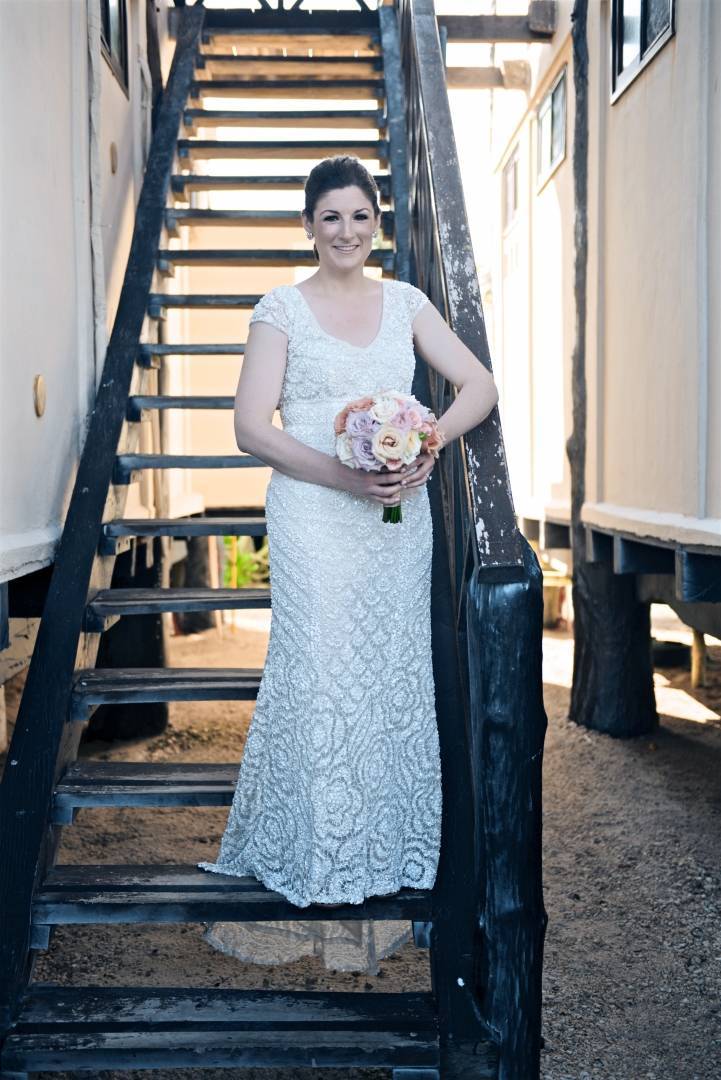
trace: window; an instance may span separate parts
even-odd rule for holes
[[[128,65],[126,0],[100,0],[101,20],[101,39],[103,52],[127,96],[128,90]]]
[[[537,112],[537,181],[542,184],[565,155],[566,131],[566,70],[565,66],[551,88],[542,100]]]
[[[509,227],[515,220],[518,211],[519,199],[518,170],[518,148],[516,145],[509,160],[504,167],[502,177],[502,196],[503,204],[502,209],[503,225],[504,229]]]
[[[657,52],[674,34],[675,0],[613,0],[611,33],[612,43],[612,92],[611,101],[615,100]]]

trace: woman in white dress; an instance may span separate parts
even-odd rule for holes
[[[498,395],[491,375],[454,333],[424,293],[405,282],[367,278],[363,269],[380,222],[377,186],[358,158],[344,156],[322,160],[308,176],[302,221],[319,263],[316,273],[299,285],[280,285],[264,295],[253,311],[235,403],[237,445],[273,467],[266,500],[272,610],[268,653],[218,861],[197,865],[215,873],[254,877],[298,906],[360,904],[366,896],[392,894],[404,887],[430,889],[435,881],[441,833],[441,777],[432,668],[430,612],[432,525],[426,483],[436,459],[426,452],[399,473],[350,469],[335,456],[334,417],[348,401],[385,388],[410,394],[415,366],[414,348],[460,390],[453,403],[438,420],[444,445],[479,423],[494,407]],[[411,938],[408,920],[298,920],[207,924],[204,936],[213,947],[243,960],[270,965],[319,954],[329,969],[377,972],[379,960]],[[402,501],[402,523],[382,523],[383,507]],[[271,423],[279,407],[283,431]]]

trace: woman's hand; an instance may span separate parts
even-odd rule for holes
[[[385,506],[398,505],[401,491],[415,488],[426,482],[432,471],[436,459],[430,453],[421,453],[410,465],[404,466],[399,470],[389,470],[385,468],[379,471],[368,471],[360,469],[350,469],[344,465],[340,466],[348,474],[347,481],[343,486],[353,494],[366,497]]]
[[[404,474],[405,478],[403,484],[404,491],[405,490],[417,487],[423,484],[429,479],[436,461],[436,458],[430,453],[422,451],[408,468],[409,471]]]

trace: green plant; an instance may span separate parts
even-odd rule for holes
[[[223,539],[225,554],[223,577],[224,586],[241,588],[267,584],[269,580],[269,553],[267,536],[263,538],[263,543],[257,551],[250,536],[235,537],[226,535]]]

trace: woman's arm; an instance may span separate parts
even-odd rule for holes
[[[414,341],[418,352],[431,365],[460,390],[453,402],[438,420],[438,425],[447,443],[475,427],[492,411],[498,400],[498,391],[492,375],[451,329],[436,307],[429,301],[419,312],[413,322]]]
[[[280,398],[287,361],[287,334],[267,322],[251,322],[235,398],[234,423],[237,446],[255,456],[268,465],[298,480],[318,484],[370,498],[387,506],[397,500],[401,479],[394,474],[371,473],[349,468],[336,457],[310,447],[273,424],[273,416]]]
[[[273,424],[273,416],[280,398],[287,360],[287,335],[271,324],[258,321],[250,325],[234,406],[234,426],[237,445],[241,449],[260,458],[263,462],[296,479],[341,489],[346,478],[341,470],[349,471],[338,459],[308,446]]]

